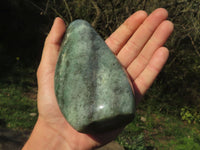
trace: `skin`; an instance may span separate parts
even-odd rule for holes
[[[111,132],[99,135],[89,135],[80,133],[73,129],[65,119],[59,109],[54,91],[54,79],[55,69],[58,57],[61,42],[66,29],[64,22],[61,18],[56,18],[49,34],[46,39],[44,46],[42,57],[37,73],[38,85],[38,95],[37,99],[38,105],[39,116],[34,128],[30,137],[24,146],[23,150],[41,150],[45,149],[52,150],[54,149],[59,150],[83,150],[92,149],[95,147],[100,146],[114,139],[119,134],[121,130]],[[137,102],[138,102],[153,82],[163,67],[168,57],[169,53],[168,49],[162,46],[173,31],[173,25],[170,21],[166,20],[168,16],[168,12],[164,9],[158,8],[149,15],[143,11],[139,11],[130,16],[105,42],[116,56],[123,66],[129,75],[133,86]]]

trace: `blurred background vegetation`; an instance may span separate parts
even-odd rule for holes
[[[72,21],[79,18],[84,19],[91,23],[101,36],[105,39],[127,18],[133,13],[141,9],[150,13],[155,9],[159,7],[167,8],[169,15],[169,19],[174,23],[175,27],[174,31],[165,46],[169,48],[170,52],[170,56],[166,65],[151,88],[147,93],[138,107],[138,114],[133,123],[127,127],[117,140],[127,149],[167,149],[170,147],[173,149],[200,149],[200,132],[199,128],[200,120],[200,0],[124,0],[42,0],[8,0],[0,2],[0,14],[1,18],[0,29],[0,121],[0,127],[19,129],[31,129],[33,126],[37,117],[37,112],[35,99],[37,91],[36,70],[40,60],[44,40],[49,31],[53,21],[56,16],[63,18],[67,26]]]

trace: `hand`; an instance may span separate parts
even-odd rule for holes
[[[148,89],[151,85],[161,70],[165,63],[168,57],[169,53],[167,48],[162,47],[173,30],[173,25],[170,21],[166,20],[168,14],[165,9],[159,8],[147,17],[146,12],[142,11],[137,12],[131,16],[105,41],[110,48],[116,55],[118,59],[121,63],[126,69],[133,83],[134,88],[137,102],[138,102]]]
[[[150,86],[164,65],[168,57],[168,49],[162,46],[166,41],[173,29],[173,24],[169,21],[166,20],[168,14],[166,10],[160,8],[156,10],[148,16],[145,11],[138,11],[127,19],[106,41],[107,44],[127,71],[132,81],[135,91],[137,101],[141,98]],[[54,80],[55,68],[57,61],[62,38],[65,32],[65,24],[60,18],[56,18],[49,34],[46,39],[42,56],[42,59],[37,72],[38,84],[38,103],[39,117],[32,133],[29,139],[23,149],[31,150],[32,149],[58,149],[56,150],[73,149],[91,149],[102,144],[103,143],[88,135],[80,133],[74,130],[64,118],[59,109],[54,91]],[[104,140],[103,142],[108,142],[115,138],[119,132],[115,131],[116,132],[109,133],[105,135],[101,135],[95,136]]]

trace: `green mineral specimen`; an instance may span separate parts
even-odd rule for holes
[[[55,77],[55,92],[59,106],[65,118],[77,131],[85,133],[97,133],[106,132],[120,128],[131,122],[134,117],[135,109],[135,101],[131,86],[127,75],[118,61],[115,56],[108,47],[103,40],[91,26],[89,23],[83,20],[76,20],[69,25],[61,46],[59,57],[56,68]]]

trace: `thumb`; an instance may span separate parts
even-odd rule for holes
[[[43,86],[43,82],[45,82],[49,83],[49,79],[48,77],[53,75],[54,76],[55,69],[58,57],[60,46],[64,34],[66,29],[64,22],[62,19],[57,17],[54,21],[53,25],[45,41],[44,47],[43,50],[42,57],[37,73],[38,83],[39,87],[41,83]]]

